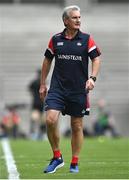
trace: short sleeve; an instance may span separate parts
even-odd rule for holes
[[[101,53],[98,47],[92,37],[90,35],[88,43],[88,54],[91,60],[92,59],[93,59],[101,55]]]
[[[53,42],[53,38],[51,38],[48,44],[48,48],[46,50],[44,54],[44,56],[51,60],[53,59],[54,55],[54,49]]]

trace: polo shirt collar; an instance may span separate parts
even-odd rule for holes
[[[82,37],[82,33],[79,29],[76,35],[73,39],[81,39]],[[61,34],[62,38],[66,39],[65,35],[66,36],[65,34],[66,29],[66,27]]]

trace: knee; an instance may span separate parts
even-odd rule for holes
[[[72,126],[72,132],[75,134],[79,132],[82,132],[83,130],[83,128],[81,124],[76,124]]]
[[[50,125],[54,125],[57,121],[55,117],[52,115],[48,115],[46,118],[46,124],[50,126]]]

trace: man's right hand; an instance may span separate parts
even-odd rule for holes
[[[39,93],[40,95],[40,99],[43,100],[44,100],[45,97],[47,93],[47,89],[46,85],[42,84],[43,85],[40,85]]]

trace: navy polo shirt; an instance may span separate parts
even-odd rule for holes
[[[55,58],[55,64],[51,80],[50,90],[54,91],[58,90],[75,93],[84,93],[85,91],[85,84],[88,79],[88,66],[89,56],[91,60],[100,55],[101,54],[94,41],[92,37],[88,34],[84,33],[79,30],[75,37],[73,39],[69,39],[65,37],[65,29],[64,31],[53,36],[49,42],[48,48],[46,50],[44,55],[50,60],[53,60],[54,56]]]

